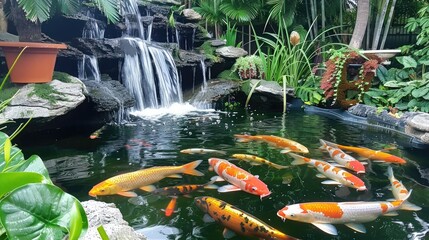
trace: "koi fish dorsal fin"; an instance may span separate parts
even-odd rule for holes
[[[191,162],[182,166],[183,170],[184,175],[185,174],[197,176],[202,176],[205,174],[195,169],[202,161],[203,160],[197,160],[193,162]]]
[[[223,230],[223,236],[225,239],[229,239],[234,237],[235,236],[236,236],[235,232],[232,231],[226,228]]]
[[[338,148],[338,144],[324,140],[323,139],[319,139],[319,140],[322,145],[322,142],[328,146],[334,147]]]
[[[392,179],[394,176],[392,167],[389,165],[387,171],[387,173],[388,179]]]
[[[338,235],[337,230],[334,225],[325,223],[311,223],[315,226],[321,230],[329,234],[334,235]]]

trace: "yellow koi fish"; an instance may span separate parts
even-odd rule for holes
[[[156,189],[152,184],[161,180],[167,177],[181,178],[180,174],[187,174],[197,176],[203,176],[204,174],[195,169],[203,160],[198,160],[181,166],[158,166],[118,175],[103,181],[96,185],[89,191],[89,195],[93,197],[104,195],[112,195],[116,194],[127,197],[137,197],[136,193],[129,191],[138,188],[145,191],[152,191]]]
[[[285,240],[293,240],[297,238],[289,236],[270,226],[264,222],[240,209],[221,200],[212,197],[205,196],[201,197],[196,197],[193,202],[204,212],[210,216],[205,217],[213,221],[217,221],[225,227],[223,234],[224,238],[230,238],[235,235],[235,233],[249,237],[256,237],[260,239]]]
[[[326,141],[325,142],[326,144],[330,146],[339,148],[346,151],[350,151],[356,153],[361,156],[368,159],[376,161],[382,161],[387,163],[406,164],[406,160],[388,153],[378,150],[374,150],[367,148],[348,146],[341,145],[334,143]]]
[[[401,182],[397,180],[394,176],[393,171],[391,166],[389,166],[387,171],[388,177],[389,180],[392,186],[391,190],[396,200],[404,200],[408,196],[409,192]],[[418,211],[422,209],[422,208],[418,206],[407,201],[404,201],[401,207],[401,210],[416,211]]]
[[[289,166],[285,166],[281,165],[271,162],[270,161],[260,157],[248,154],[233,154],[232,157],[237,158],[237,159],[249,162],[252,165],[258,165],[265,164],[269,166],[273,167],[277,169],[282,169],[289,168]]]
[[[97,130],[92,133],[89,137],[91,139],[95,139],[99,138],[101,133],[103,132],[106,127],[106,125],[104,125],[104,126]]]
[[[282,148],[282,153],[294,152],[301,153],[307,153],[309,152],[307,148],[301,144],[292,140],[276,136],[270,135],[254,135],[256,136],[248,135],[243,135],[235,134],[234,137],[238,139],[239,142],[261,141],[262,141],[278,148]]]

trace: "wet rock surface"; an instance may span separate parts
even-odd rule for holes
[[[231,58],[238,58],[244,56],[246,56],[248,52],[241,48],[234,47],[230,46],[226,46],[224,47],[223,47],[216,49],[216,53],[222,57]]]
[[[90,81],[84,81],[88,91],[87,95],[89,99],[93,104],[93,108],[98,112],[105,112],[118,111],[121,106],[125,108],[129,108],[135,105],[135,101],[134,99],[122,84],[118,81],[113,80],[99,81],[92,80]]]
[[[103,226],[107,234],[111,240],[142,240],[146,239],[142,234],[135,232],[133,228],[129,226],[127,222],[124,220],[122,215],[119,209],[112,203],[107,203],[93,200],[89,200],[81,203],[87,215],[89,225],[88,230],[84,238],[88,240],[100,240],[101,238],[98,233],[97,228],[101,225]]]

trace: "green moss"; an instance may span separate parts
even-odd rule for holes
[[[0,102],[2,102],[12,97],[19,89],[18,87],[8,87],[1,90],[0,98]]]
[[[56,97],[53,95],[63,95],[63,94],[55,90],[51,85],[47,84],[35,84],[34,87],[33,91],[28,95],[30,97],[35,95],[36,96],[40,98],[45,99],[51,104],[55,104],[56,102]]]
[[[212,45],[211,47],[211,42],[207,41],[200,46],[200,50],[205,54],[206,58],[210,59],[213,62],[220,62],[221,60],[221,58],[215,54],[215,49]]]
[[[67,83],[71,83],[72,81],[72,79],[70,75],[66,73],[62,72],[57,72],[55,71],[53,75],[53,79],[56,79],[62,82]]]

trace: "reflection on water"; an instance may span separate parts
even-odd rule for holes
[[[199,159],[204,160],[198,168],[206,176],[200,177],[185,175],[180,179],[168,178],[156,183],[156,187],[161,187],[184,184],[205,184],[215,173],[208,171],[207,159],[212,156],[181,154],[180,150],[188,148],[207,148],[227,151],[228,157],[236,153],[244,153],[257,155],[282,165],[289,165],[291,161],[286,155],[266,144],[254,142],[240,143],[233,138],[233,134],[260,134],[281,136],[295,140],[303,144],[310,150],[309,157],[326,160],[329,155],[319,150],[319,139],[350,145],[379,149],[393,145],[398,147],[390,152],[404,158],[410,162],[404,166],[393,166],[395,176],[409,189],[413,189],[410,201],[424,208],[418,212],[401,211],[399,215],[394,217],[381,217],[374,221],[364,224],[368,231],[366,234],[357,233],[342,225],[336,225],[339,232],[338,239],[423,239],[428,236],[429,202],[429,163],[427,159],[427,150],[419,150],[403,147],[399,136],[375,129],[369,129],[326,118],[322,116],[305,114],[297,111],[286,114],[255,112],[225,113],[210,111],[198,111],[182,105],[159,112],[150,112],[135,114],[141,117],[132,124],[117,126],[108,126],[101,135],[99,139],[91,140],[86,137],[77,137],[61,140],[38,147],[21,146],[24,152],[40,155],[44,160],[55,182],[82,201],[90,199],[87,192],[97,183],[118,174],[155,166],[181,165]],[[207,195],[221,199],[257,217],[276,228],[290,235],[305,239],[334,239],[310,224],[288,221],[284,222],[275,215],[278,210],[289,204],[312,201],[379,201],[392,198],[386,173],[386,165],[370,162],[367,167],[367,174],[360,176],[368,188],[367,192],[358,192],[348,188],[322,184],[314,169],[304,166],[295,166],[287,169],[279,170],[265,166],[253,166],[245,162],[236,161],[235,164],[257,176],[268,185],[273,194],[261,201],[258,197],[243,192],[219,193],[213,189],[193,193],[191,197],[179,197],[177,201],[178,212],[167,218],[160,209],[165,209],[170,201],[169,197],[155,196],[137,189],[138,198],[130,199],[119,196],[103,196],[99,200],[115,203],[120,209],[124,217],[132,226],[152,239],[221,239],[223,229],[218,223],[207,223],[203,221],[203,214],[193,203],[193,196]],[[237,237],[233,239],[247,239]]]

